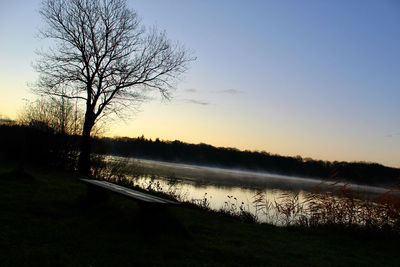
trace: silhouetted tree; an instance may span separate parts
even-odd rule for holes
[[[18,115],[18,122],[26,126],[40,122],[42,124],[51,129],[56,133],[75,135],[80,134],[82,130],[84,114],[70,99],[60,97],[54,98],[42,98],[27,103]]]
[[[85,113],[82,134],[82,143],[78,166],[81,173],[85,175],[90,175],[90,135],[93,127],[99,119],[111,113],[119,115],[127,109],[134,107],[139,102],[144,100],[145,93],[152,89],[158,90],[164,98],[168,98],[170,90],[176,78],[187,69],[187,63],[193,59],[183,47],[167,39],[165,32],[159,31],[154,28],[148,31],[141,24],[136,13],[127,7],[126,1],[122,0],[43,0],[40,13],[48,27],[39,33],[44,38],[53,40],[55,45],[47,50],[38,52],[40,57],[35,66],[40,75],[34,90],[39,94],[43,95],[60,96],[64,98],[83,100],[85,107]]]

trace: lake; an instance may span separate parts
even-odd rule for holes
[[[134,184],[140,187],[170,194],[182,201],[186,201],[210,208],[214,210],[224,210],[233,213],[248,212],[256,216],[258,221],[272,223],[277,225],[290,224],[289,220],[296,220],[299,216],[304,215],[308,205],[306,201],[309,193],[317,190],[324,192],[332,190],[334,181],[325,181],[318,179],[280,175],[270,173],[228,169],[173,163],[150,160],[115,157],[108,157],[108,161],[123,162],[131,170],[128,176]],[[379,187],[351,184],[347,184],[346,187],[367,197],[372,197],[384,193],[389,189]],[[335,188],[343,186],[343,183],[336,183]],[[282,212],[283,208],[290,209],[290,211]]]

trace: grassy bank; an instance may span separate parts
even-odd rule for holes
[[[224,265],[228,266],[243,265],[317,265],[398,266],[400,261],[398,237],[386,233],[352,229],[340,229],[329,227],[314,229],[288,228],[246,223],[219,214],[207,212],[191,207],[170,207],[165,213],[153,214],[141,210],[135,202],[118,196],[113,195],[106,204],[92,206],[84,200],[86,186],[77,180],[75,174],[66,172],[36,167],[30,167],[25,170],[30,176],[12,172],[13,165],[1,165],[0,172],[0,266],[109,266],[144,265],[159,266],[196,265]]]

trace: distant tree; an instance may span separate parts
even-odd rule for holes
[[[45,127],[51,129],[56,133],[75,135],[80,134],[82,130],[84,114],[74,102],[69,99],[59,97],[53,98],[48,97],[29,102],[27,102],[23,109],[18,113],[18,121],[23,125],[30,126],[38,124],[47,126]]]
[[[141,24],[136,13],[128,8],[125,0],[43,0],[40,13],[45,22],[47,27],[40,32],[41,37],[53,40],[55,45],[51,47],[46,51],[38,51],[40,58],[34,66],[39,75],[34,91],[40,95],[60,96],[64,98],[82,100],[85,112],[82,133],[82,141],[78,167],[80,172],[85,175],[90,175],[90,135],[93,127],[99,119],[109,114],[119,115],[144,100],[145,93],[153,89],[158,90],[163,98],[168,98],[174,82],[178,76],[187,70],[188,63],[194,60],[182,46],[167,39],[165,32],[154,29],[146,30]]]

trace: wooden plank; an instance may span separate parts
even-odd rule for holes
[[[118,185],[104,181],[89,179],[79,179],[82,181],[89,184],[95,185],[97,186],[111,191],[128,197],[136,199],[143,202],[161,204],[175,205],[179,205],[180,203],[173,201],[172,201],[155,196],[151,195],[131,189]]]

